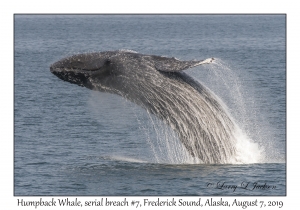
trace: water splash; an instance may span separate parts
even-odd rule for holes
[[[123,156],[116,155],[113,155],[105,157],[106,159],[116,161],[128,162],[137,163],[147,163],[147,161],[135,158]]]
[[[153,115],[148,112],[148,117],[149,121],[140,122],[140,128],[146,137],[148,143],[154,157],[151,162],[157,163],[172,164],[203,164],[203,162],[196,157],[192,157],[179,139],[177,133],[168,126],[158,119]],[[251,139],[236,125],[236,130],[234,134],[233,134],[237,140],[235,145],[236,151],[236,155],[227,160],[226,164],[245,164],[260,163],[264,162],[264,152],[263,148],[256,143]]]
[[[222,163],[233,164],[242,164],[261,163],[266,161],[264,147],[257,142],[254,142],[251,137],[254,134],[250,132],[254,129],[249,129],[250,126],[258,126],[257,123],[253,125],[247,116],[249,115],[245,102],[242,82],[232,69],[224,62],[220,59],[216,59],[213,65],[209,65],[205,67],[212,75],[213,80],[217,82],[221,91],[221,95],[227,97],[226,102],[229,102],[229,109],[221,99],[212,92],[213,97],[217,99],[219,103],[233,122],[234,127],[232,135],[235,140],[235,145],[236,154]],[[197,158],[191,156],[187,150],[179,140],[177,133],[176,133],[148,111],[148,115],[149,121],[146,126],[153,128],[147,130],[144,126],[143,131],[147,137],[148,144],[149,144],[155,158],[155,162],[160,163],[183,164],[198,164],[204,163]],[[155,135],[150,136],[153,131]],[[230,113],[234,113],[232,117]]]
[[[236,126],[236,131],[235,135],[237,139],[236,149],[237,147],[237,163],[260,163],[267,162],[267,155],[265,150],[266,146],[265,142],[269,142],[266,136],[270,137],[271,136],[267,129],[262,130],[261,126],[258,122],[258,112],[256,107],[254,107],[256,101],[252,94],[250,89],[245,87],[244,81],[238,74],[239,72],[235,70],[227,63],[219,59],[215,59],[214,65],[204,66],[207,74],[203,83],[210,87],[214,92],[221,96],[220,103],[223,101],[228,105],[223,104],[223,107],[227,110],[227,114],[231,115],[235,122]],[[199,75],[193,75],[199,78]],[[199,73],[199,71],[193,73]]]
[[[140,128],[146,138],[147,143],[151,149],[153,157],[151,162],[155,163],[166,164],[195,164],[201,162],[196,158],[192,157],[179,139],[177,133],[159,119],[153,115],[149,112],[147,112],[147,120],[140,121],[140,116],[136,115],[137,120],[139,123]]]

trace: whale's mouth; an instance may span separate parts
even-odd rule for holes
[[[68,57],[60,60],[54,63],[50,67],[50,72],[59,78],[63,80],[80,86],[84,86],[88,88],[92,85],[90,83],[91,78],[98,78],[105,77],[109,72],[108,70],[111,63],[110,59],[106,58],[101,60],[97,54],[80,54],[74,56]]]
[[[52,73],[59,78],[63,80],[71,83],[76,84],[80,86],[87,86],[87,84],[89,80],[89,75],[85,72],[77,70],[71,70],[67,69],[57,68],[50,67],[50,69],[51,73]]]

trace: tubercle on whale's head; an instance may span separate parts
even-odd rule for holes
[[[108,75],[111,63],[109,56],[98,53],[88,53],[84,54],[80,54],[65,58],[58,61],[54,63],[50,66],[50,72],[57,76],[59,78],[65,81],[92,89],[91,79],[96,77],[99,79]]]

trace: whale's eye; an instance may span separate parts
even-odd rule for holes
[[[109,65],[111,62],[111,60],[110,59],[106,59],[105,61],[105,65]]]

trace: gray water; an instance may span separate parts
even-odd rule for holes
[[[191,15],[163,16],[111,15],[15,15],[14,98],[14,195],[286,195],[286,147],[286,70],[285,15]],[[54,62],[64,57],[78,53],[113,50],[128,49],[145,54],[163,55],[184,60],[201,59],[215,57],[217,62],[212,65],[196,67],[185,72],[215,93],[223,102],[241,130],[240,156],[245,158],[244,164],[198,164],[183,156],[182,146],[173,131],[138,106],[118,96],[89,90],[60,80],[49,72],[49,66]],[[239,188],[235,191],[209,186],[219,186],[223,183],[240,186],[244,182],[265,184],[276,187],[268,190],[257,189],[251,190]]]

